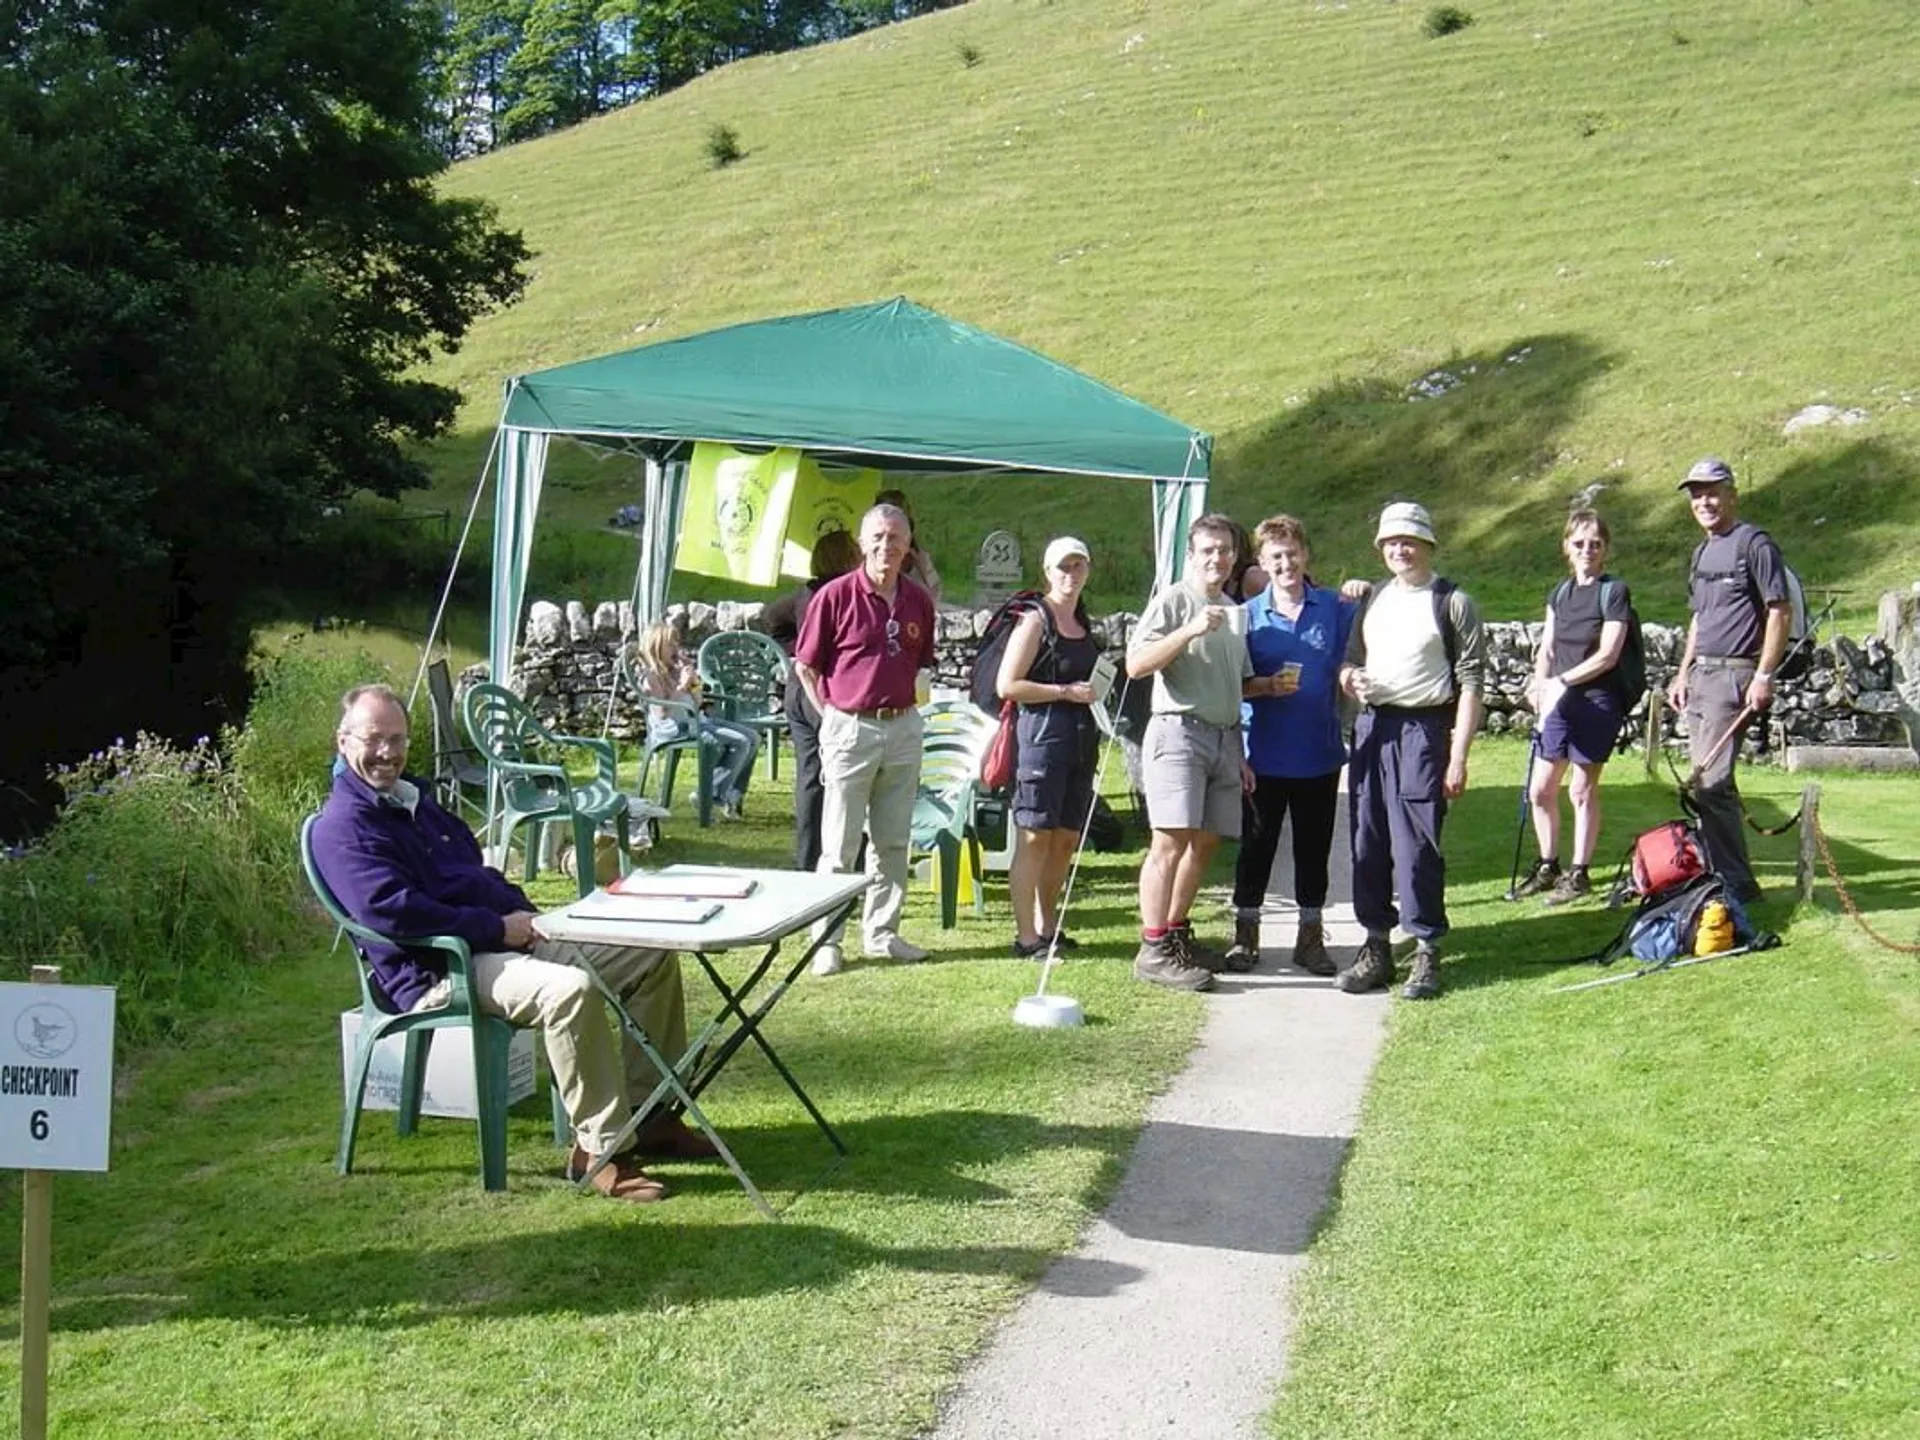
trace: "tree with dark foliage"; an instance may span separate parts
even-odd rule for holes
[[[448,429],[459,397],[416,373],[436,349],[454,347],[477,314],[519,295],[527,251],[482,202],[437,196],[431,182],[445,162],[427,138],[429,27],[409,0],[0,0],[0,555],[0,777],[19,782],[53,759],[142,726],[177,735],[210,730],[244,698],[249,596],[284,548],[307,540],[323,505],[359,487],[390,497],[423,478],[402,447]]]

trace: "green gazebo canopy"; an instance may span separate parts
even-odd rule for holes
[[[1135,479],[1152,482],[1157,568],[1162,580],[1176,573],[1188,523],[1204,508],[1212,438],[1027,348],[897,298],[880,303],[741,324],[520,376],[508,382],[502,418],[496,510],[491,658],[495,674],[505,676],[517,629],[548,444],[555,435],[633,446],[648,457],[638,602],[644,615],[661,612],[680,519],[685,466],[672,461],[692,442],[798,447],[820,457],[895,471],[989,471]]]

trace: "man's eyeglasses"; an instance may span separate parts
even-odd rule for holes
[[[892,657],[901,653],[901,646],[899,638],[900,629],[898,621],[890,617],[886,623],[885,635],[888,655]]]
[[[374,753],[406,751],[410,744],[410,736],[406,733],[390,735],[349,730],[342,732],[366,750]]]

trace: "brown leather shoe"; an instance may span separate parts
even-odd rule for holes
[[[591,1184],[592,1188],[606,1197],[634,1203],[652,1203],[665,1199],[669,1192],[665,1184],[645,1174],[631,1151],[616,1156],[595,1174]],[[577,1184],[593,1165],[595,1158],[576,1145],[572,1150],[565,1174],[568,1181]]]
[[[712,1140],[706,1133],[686,1124],[680,1115],[667,1113],[656,1116],[640,1128],[635,1137],[634,1148],[639,1155],[655,1159],[699,1160],[717,1158],[720,1153]]]

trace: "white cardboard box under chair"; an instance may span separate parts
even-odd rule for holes
[[[435,1117],[475,1119],[478,1112],[472,1060],[472,1040],[467,1028],[455,1026],[437,1030],[429,1050],[420,1114]],[[397,1111],[404,1054],[404,1036],[389,1036],[376,1047],[369,1070],[362,1105],[363,1110]],[[515,1029],[508,1052],[508,1097],[510,1105],[533,1094],[535,1087],[535,1055],[532,1030]],[[340,1013],[343,1094],[350,1081],[362,1016],[357,1008]]]

